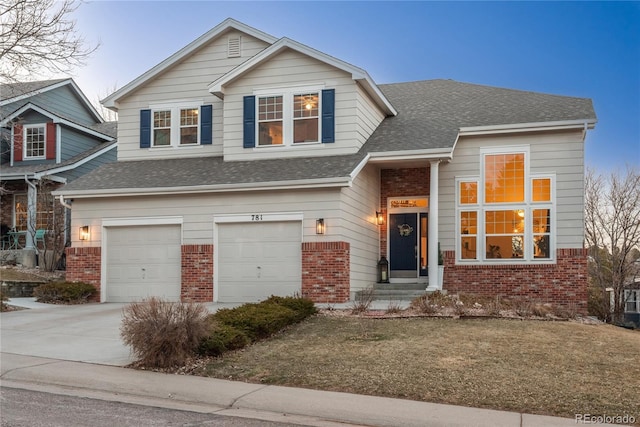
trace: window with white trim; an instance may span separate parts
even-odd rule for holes
[[[199,143],[199,107],[166,107],[152,110],[152,147],[159,147],[195,145]]]
[[[625,312],[628,313],[640,313],[640,290],[624,290]]]
[[[320,115],[320,90],[295,90],[294,89],[280,93],[272,94],[260,94],[256,96],[257,120],[257,147],[274,146],[284,146],[305,143],[319,143],[321,134]]]
[[[500,152],[493,150],[486,150],[481,153],[481,176],[477,177],[460,178],[456,179],[457,257],[459,261],[519,262],[548,261],[553,260],[552,245],[554,236],[552,221],[554,213],[553,196],[553,175],[530,175],[528,168],[528,148],[511,152]]]
[[[25,125],[23,130],[24,134],[23,140],[24,150],[24,159],[45,159],[46,141],[46,126],[43,124],[38,124],[36,125]]]

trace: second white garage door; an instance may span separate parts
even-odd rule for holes
[[[177,225],[146,225],[131,227],[110,227],[106,228],[107,240],[106,302],[129,302],[136,301],[153,296],[176,302],[180,299],[181,273],[181,227]]]
[[[218,302],[253,302],[265,299],[272,295],[286,296],[301,292],[301,223],[297,221],[285,222],[237,223],[226,223],[218,225]]]

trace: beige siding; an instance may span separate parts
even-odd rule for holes
[[[362,145],[362,138],[358,136],[357,86],[349,74],[300,53],[287,49],[244,75],[225,89],[224,128],[224,152],[225,160],[245,160],[290,157],[303,157],[311,155],[325,156],[355,153]],[[276,94],[279,87],[318,85],[335,89],[336,111],[335,109],[336,143],[300,145],[293,147],[275,146],[244,149],[242,141],[243,136],[242,121],[244,96],[253,94],[255,90],[273,88]]]
[[[563,132],[532,133],[517,135],[507,135],[466,137],[460,138],[455,149],[453,160],[447,164],[442,164],[440,170],[440,214],[439,231],[442,250],[453,250],[455,243],[454,237],[455,227],[455,177],[480,176],[480,148],[521,145],[528,145],[530,149],[530,173],[535,174],[555,174],[556,184],[556,212],[557,248],[582,248],[584,234],[583,229],[584,155],[584,145],[581,131],[565,131]]]
[[[213,219],[216,215],[302,212],[304,216],[303,222],[305,241],[328,241],[341,240],[344,233],[339,214],[340,200],[340,189],[330,190],[317,190],[274,192],[251,192],[187,195],[183,195],[82,199],[75,199],[72,211],[72,230],[76,230],[72,235],[73,246],[100,246],[102,237],[100,233],[103,218],[142,218],[181,217],[183,221],[183,244],[213,244]],[[78,241],[77,230],[83,225],[91,225],[91,241]],[[315,235],[315,222],[317,218],[325,218],[327,225],[327,234],[321,236]]]
[[[350,268],[351,288],[351,297],[353,300],[354,292],[372,285],[376,280],[377,263],[379,256],[379,229],[376,223],[375,212],[379,209],[380,201],[380,177],[379,168],[372,166],[366,166],[354,180],[352,187],[342,189],[342,200],[341,209],[344,240],[350,242],[351,264]]]
[[[218,98],[208,92],[208,85],[238,65],[267,47],[266,43],[242,33],[242,57],[227,58],[227,36],[238,32],[233,30],[217,38],[119,102],[118,153],[118,160],[134,160],[158,158],[172,158],[222,154],[222,134],[223,102]],[[214,118],[213,123],[214,134],[212,146],[139,149],[139,110],[149,108],[150,104],[175,101],[177,100],[196,100],[201,103],[213,103]]]
[[[358,83],[357,88],[357,114],[356,131],[358,143],[359,146],[363,145],[368,139],[382,121],[384,120],[385,116],[375,104],[371,98],[362,87]]]

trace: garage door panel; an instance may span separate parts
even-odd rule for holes
[[[218,300],[226,302],[247,302],[263,300],[272,295],[292,295],[301,291],[301,224],[297,222],[270,222],[268,223],[232,224],[219,224],[218,229],[218,283]]]
[[[160,226],[112,227],[107,228],[107,256],[106,297],[107,301],[120,302],[136,301],[153,296],[175,301],[179,300],[180,294],[181,272],[181,255],[180,226],[172,225]]]

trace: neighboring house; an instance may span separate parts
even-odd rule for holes
[[[624,290],[624,298],[625,304],[624,317],[624,321],[630,323],[634,323],[636,327],[640,328],[640,279],[635,279],[637,280],[627,286],[629,288]]]
[[[34,251],[36,230],[44,230],[48,239],[64,240],[64,236],[54,236],[64,229],[66,211],[59,203],[55,203],[50,192],[105,163],[116,161],[116,122],[105,122],[72,79],[53,80],[0,85],[0,122],[2,162],[0,166],[1,191],[0,195],[2,207],[1,220],[4,230],[8,227],[17,231],[18,242],[5,238],[2,249],[22,249]],[[55,222],[58,230],[53,230]]]
[[[67,249],[67,279],[91,281],[100,289],[100,301],[131,301],[150,296],[199,301],[254,301],[275,294],[301,294],[319,302],[343,302],[376,282],[378,263],[383,255],[389,262],[390,288],[405,283],[424,283],[424,288],[438,289],[438,243],[444,255],[444,290],[492,296],[522,297],[545,303],[572,304],[586,312],[587,261],[583,243],[584,141],[597,120],[590,100],[439,80],[377,85],[365,70],[286,38],[276,38],[230,18],[102,101],[106,107],[118,112],[118,162],[104,166],[56,192],[65,200],[72,198],[72,247]],[[79,240],[80,230],[89,231],[90,239]]]

